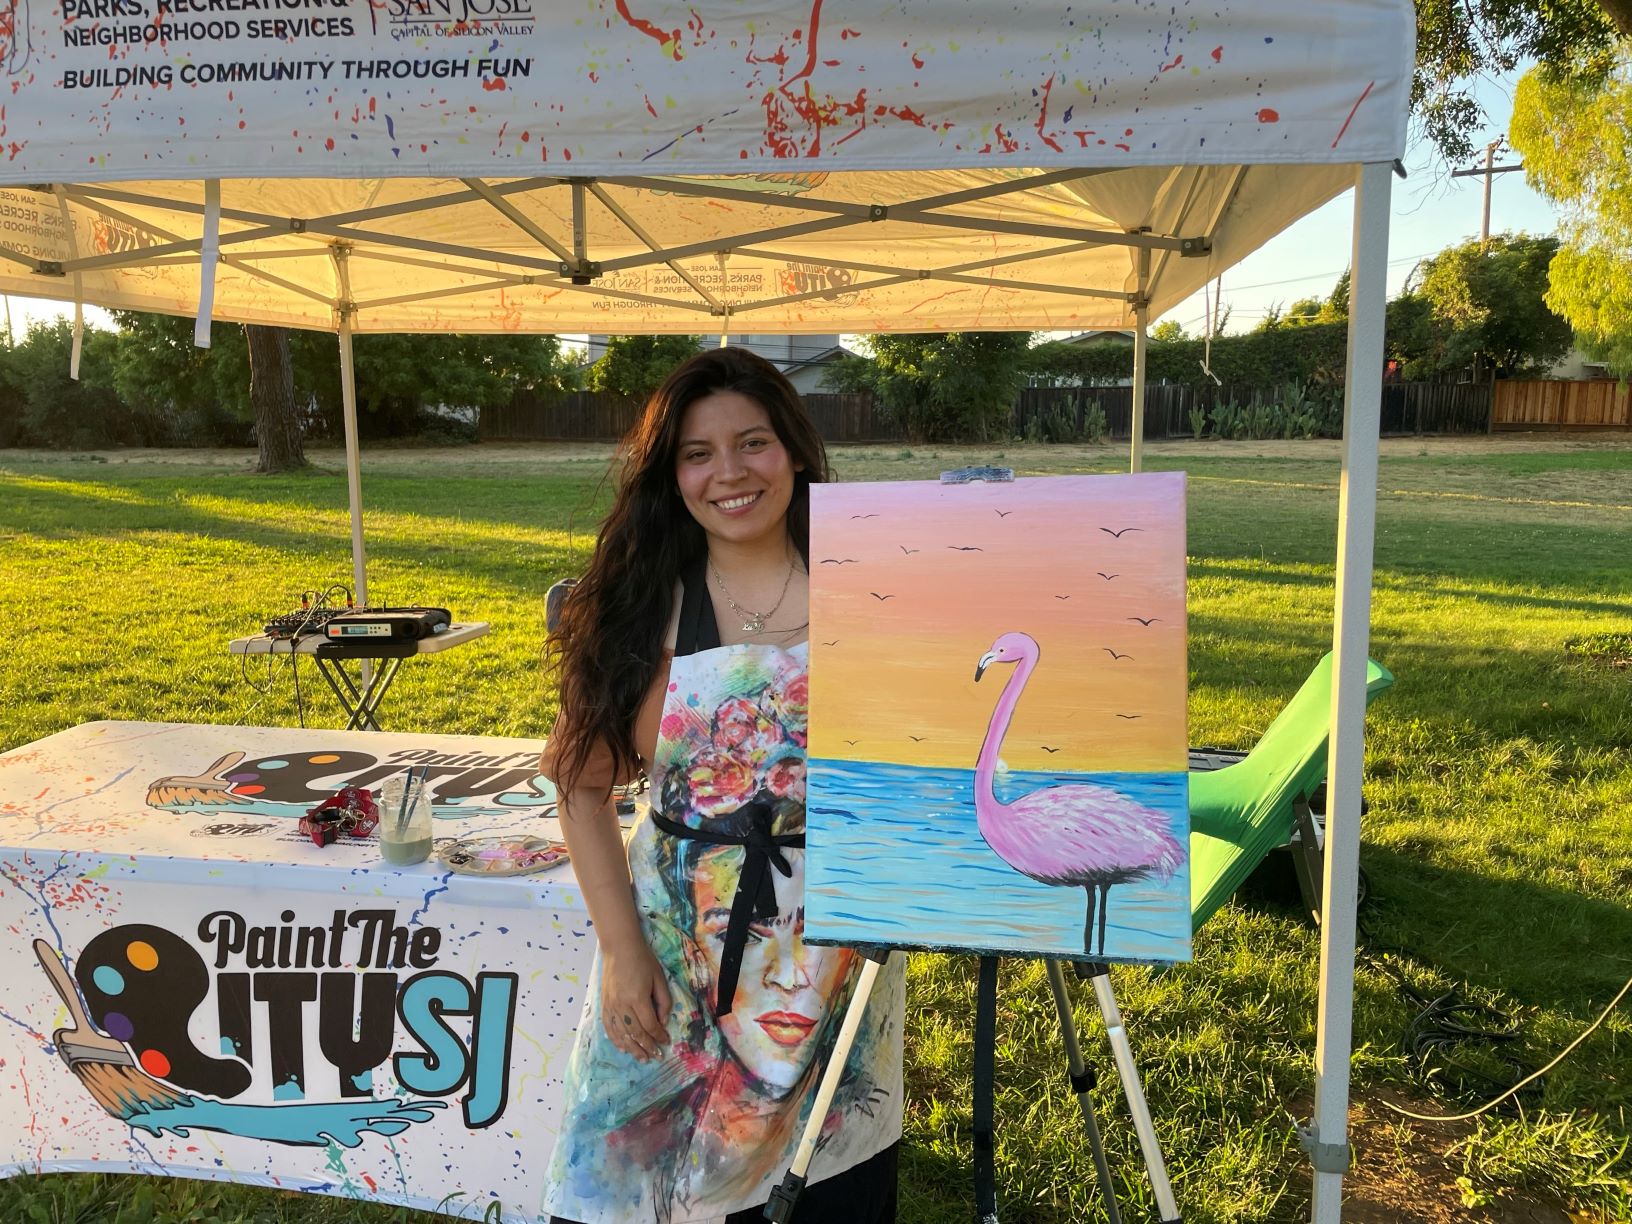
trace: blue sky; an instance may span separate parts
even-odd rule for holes
[[[1347,193],[1293,225],[1222,276],[1222,300],[1231,310],[1227,331],[1249,331],[1277,302],[1283,307],[1304,296],[1326,296],[1347,266],[1351,244],[1352,193]],[[1388,293],[1395,296],[1419,259],[1479,234],[1483,179],[1454,179],[1432,149],[1414,139],[1405,161],[1409,178],[1393,182]],[[1523,182],[1524,175],[1511,173],[1494,177],[1491,231],[1553,232],[1557,225],[1554,209]],[[1516,74],[1479,83],[1475,94],[1489,116],[1488,128],[1473,139],[1477,146],[1504,133],[1511,113],[1511,93]],[[9,301],[10,322],[20,336],[30,319],[71,316],[71,306],[13,296]],[[1199,292],[1162,317],[1179,321],[1192,335],[1200,332],[1206,310]],[[86,318],[95,325],[112,326],[105,313],[89,307]],[[1517,161],[1517,154],[1498,154],[1498,163]]]

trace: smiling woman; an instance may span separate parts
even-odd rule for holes
[[[855,953],[804,945],[805,748],[808,741],[808,489],[828,474],[823,448],[791,385],[762,358],[730,348],[700,354],[678,369],[655,394],[626,446],[620,486],[588,571],[566,604],[552,646],[559,663],[562,711],[541,768],[558,783],[572,860],[594,920],[600,951],[568,1077],[569,1110],[550,1166],[547,1205],[559,1221],[616,1224],[637,1219],[676,1223],[755,1220],[797,1143],[801,1115],[851,994]],[[794,1220],[888,1224],[895,1211],[895,1149],[901,1129],[901,973],[886,975],[827,1117],[824,1142]],[[625,850],[607,802],[611,788],[646,770],[652,804]]]

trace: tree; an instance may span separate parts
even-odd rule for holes
[[[302,443],[302,428],[296,405],[288,332],[280,327],[244,326],[250,377],[249,397],[254,417],[258,454],[256,472],[270,474],[301,469],[307,466]]]
[[[1447,161],[1465,162],[1475,154],[1471,137],[1485,117],[1469,86],[1477,78],[1511,71],[1527,60],[1537,61],[1537,71],[1550,82],[1570,82],[1588,90],[1603,83],[1613,64],[1617,38],[1632,38],[1632,0],[1568,0],[1417,0],[1417,57],[1412,86],[1412,108],[1424,133]]]
[[[1333,289],[1317,312],[1317,322],[1346,322],[1349,317],[1349,311],[1351,280],[1351,270],[1346,268],[1335,284]]]
[[[1009,430],[1015,397],[1025,382],[1031,332],[965,332],[937,334],[882,334],[871,337],[874,358],[841,357],[829,381],[841,391],[871,391],[877,401],[913,440],[982,442],[1003,436]]]
[[[3,352],[0,368],[0,445],[32,445],[59,448],[94,448],[113,442],[140,445],[162,440],[163,423],[129,411],[114,389],[111,373],[114,334],[95,328],[84,329],[79,380],[70,377],[73,324],[64,319],[32,323],[23,341]]]
[[[1632,134],[1632,54],[1625,54],[1603,88],[1595,91],[1571,82],[1551,82],[1537,69],[1524,75],[1515,93],[1511,140],[1523,157],[1530,183],[1563,210],[1562,243],[1550,266],[1546,304],[1577,330],[1586,348],[1622,377],[1632,376]]]
[[[591,390],[606,391],[643,401],[655,391],[673,369],[700,351],[699,337],[685,335],[609,336],[606,352],[589,370],[588,385]]]
[[[1450,324],[1436,315],[1431,301],[1422,293],[1408,290],[1387,303],[1385,318],[1385,358],[1398,364],[1400,376],[1407,380],[1429,379],[1448,369],[1447,356],[1452,328]]]
[[[1175,320],[1164,320],[1156,325],[1149,333],[1149,339],[1156,342],[1165,343],[1184,341],[1190,338],[1182,325]]]
[[[506,402],[520,390],[563,391],[575,383],[573,373],[554,336],[510,335],[392,335],[357,335],[354,350],[359,429],[364,437],[410,434],[437,423],[427,417],[427,408],[440,405],[478,410]],[[266,437],[253,387],[282,396],[282,355],[272,350],[265,355],[270,378],[261,380],[242,326],[215,324],[210,349],[194,348],[192,320],[130,312],[115,312],[119,328],[113,382],[128,403],[169,416],[179,441],[245,443],[248,422],[255,420],[265,471],[277,465],[265,462]],[[337,435],[342,408],[338,341],[332,333],[290,330],[286,335],[289,398],[282,404],[302,431],[309,426]],[[270,445],[287,459],[290,449],[274,438]],[[273,423],[274,433],[286,426]]]
[[[1279,318],[1282,325],[1297,326],[1315,322],[1319,320],[1324,301],[1320,298],[1311,296],[1294,301]]]
[[[1548,267],[1559,247],[1556,238],[1505,234],[1492,237],[1486,245],[1475,239],[1446,249],[1424,263],[1420,292],[1433,307],[1434,316],[1452,327],[1443,360],[1454,368],[1477,363],[1491,368],[1500,376],[1517,376],[1543,372],[1569,351],[1574,339],[1570,324],[1548,307],[1545,299],[1549,288]]]

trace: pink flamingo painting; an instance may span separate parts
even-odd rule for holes
[[[1035,640],[1020,631],[1001,634],[976,666],[977,682],[989,666],[1000,663],[1017,665],[1002,691],[989,722],[974,775],[978,830],[994,852],[1016,871],[1047,885],[1084,888],[1087,895],[1083,953],[1096,956],[1094,934],[1097,898],[1099,957],[1104,955],[1109,888],[1114,885],[1155,876],[1165,884],[1185,860],[1185,849],[1169,832],[1166,816],[1109,788],[1090,784],[1065,784],[1039,788],[1005,804],[997,799],[992,788],[1001,746],[1025,686],[1039,662],[1040,650]]]

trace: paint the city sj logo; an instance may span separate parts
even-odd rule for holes
[[[60,1058],[106,1111],[136,1129],[187,1135],[192,1127],[290,1145],[357,1147],[367,1133],[391,1136],[431,1119],[456,1098],[467,1130],[491,1127],[506,1111],[519,980],[517,974],[479,972],[472,978],[437,966],[443,934],[435,925],[402,925],[395,910],[381,909],[332,910],[321,922],[302,922],[286,908],[273,923],[255,924],[233,909],[204,914],[186,938],[156,924],[120,924],[93,937],[72,961],[42,939],[34,949],[70,1017],[51,1037]]]

